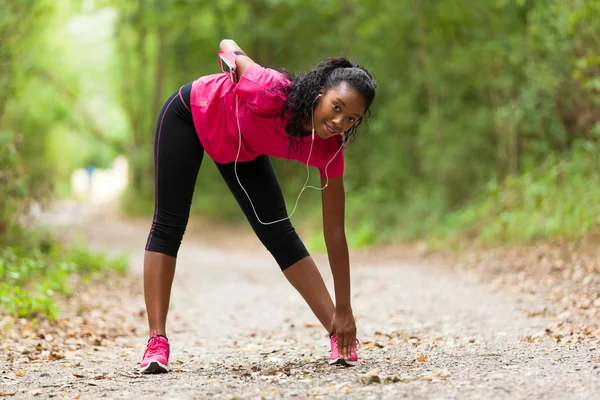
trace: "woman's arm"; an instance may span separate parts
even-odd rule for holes
[[[350,357],[350,348],[355,345],[356,328],[351,305],[351,292],[349,260],[349,253],[345,233],[345,192],[342,176],[329,179],[327,188],[322,191],[322,207],[324,236],[333,277],[334,281],[335,301],[336,306],[333,323],[338,340],[338,346],[343,358]],[[322,186],[327,182],[323,176],[321,180]]]
[[[252,59],[246,55],[244,56],[238,56],[236,59],[236,67],[238,81],[243,74],[250,65],[254,63]],[[232,39],[228,39],[221,40],[219,50],[223,52],[241,50],[239,51],[243,51]]]
[[[350,286],[349,257],[347,244],[345,234],[345,193],[343,181],[343,177],[329,178],[328,187],[322,191],[323,232],[333,276],[335,283],[335,300],[337,306],[350,308]],[[327,180],[322,176],[322,187]]]

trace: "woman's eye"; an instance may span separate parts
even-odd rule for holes
[[[339,110],[339,106],[337,104],[333,103],[334,110],[338,111]]]
[[[354,123],[355,121],[356,120],[352,117],[350,117],[349,120],[350,123]]]

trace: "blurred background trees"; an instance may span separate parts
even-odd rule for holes
[[[465,235],[487,241],[525,241],[562,235],[574,237],[598,226],[600,192],[598,139],[600,135],[600,2],[593,0],[489,0],[481,3],[458,0],[350,0],[343,1],[285,0],[95,0],[0,0],[0,225],[6,227],[25,200],[68,195],[71,173],[92,160],[97,167],[107,166],[116,155],[125,154],[130,164],[131,178],[125,201],[127,212],[151,216],[153,194],[152,145],[157,114],[165,99],[183,84],[205,74],[219,72],[216,53],[220,39],[232,38],[256,61],[265,66],[300,71],[329,56],[347,56],[369,69],[379,84],[369,128],[347,149],[348,233],[353,245],[393,239],[438,238],[445,242]],[[235,221],[243,217],[210,160],[205,159],[196,190],[193,212]],[[292,161],[274,161],[287,199],[293,202],[305,178],[303,168]],[[319,192],[304,193],[295,223],[310,232],[319,232]]]

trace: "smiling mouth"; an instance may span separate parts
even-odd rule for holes
[[[327,127],[326,128],[331,135],[336,135],[341,133],[340,131],[336,131],[331,128],[326,122],[325,124],[323,124]]]

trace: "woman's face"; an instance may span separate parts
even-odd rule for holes
[[[365,102],[363,96],[357,91],[345,83],[341,83],[325,92],[318,97],[314,112],[314,125],[315,131],[321,138],[326,139],[333,136],[341,134],[351,128],[354,123],[361,117],[365,110]]]

